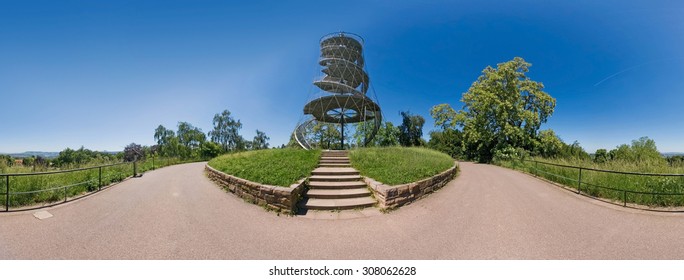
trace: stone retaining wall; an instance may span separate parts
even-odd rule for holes
[[[442,187],[452,180],[458,171],[458,165],[454,163],[454,166],[447,170],[430,178],[411,183],[393,186],[389,186],[370,178],[364,177],[364,181],[372,190],[379,203],[379,207],[386,209],[389,209],[401,206],[412,202]]]
[[[297,211],[297,204],[305,188],[304,179],[302,179],[288,188],[284,187],[260,184],[230,175],[224,173],[206,165],[205,168],[207,175],[210,179],[218,184],[223,188],[226,189],[247,201],[277,212],[288,214],[295,214]]]

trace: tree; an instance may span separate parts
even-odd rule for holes
[[[483,70],[482,74],[463,95],[461,101],[464,105],[453,118],[457,124],[463,128],[463,144],[467,157],[482,162],[488,162],[492,160],[494,151],[503,149],[507,147],[522,148],[529,151],[533,150],[537,133],[540,127],[553,113],[555,105],[555,99],[543,91],[543,83],[533,81],[526,76],[531,64],[526,62],[521,58],[517,57],[510,61],[498,64],[496,68],[488,67]],[[449,109],[437,108],[439,112],[449,115]],[[440,118],[448,121],[450,116]]]
[[[206,142],[206,135],[202,132],[200,128],[195,127],[189,123],[185,122],[179,122],[178,127],[177,135],[178,141],[182,147],[180,155],[184,158],[198,157],[199,153],[198,151],[202,143]]]
[[[237,150],[243,143],[240,142],[245,140],[239,135],[239,131],[242,127],[240,120],[235,121],[231,116],[231,114],[228,110],[224,110],[221,114],[215,114],[213,121],[213,130],[208,133],[212,141],[221,145],[224,151]]]
[[[456,115],[456,111],[448,104],[440,104],[432,107],[430,113],[432,117],[435,121],[435,125],[441,127],[442,131],[450,128],[455,128],[457,123],[455,119]]]
[[[445,153],[449,155],[454,158],[461,158],[463,154],[462,151],[462,132],[451,128],[447,128],[440,131],[430,131],[430,139],[427,145],[429,148],[437,150]]]
[[[263,132],[258,130],[256,130],[256,134],[253,139],[252,144],[252,150],[268,149],[269,143],[267,141],[271,139]]]
[[[594,159],[593,159],[595,163],[604,163],[608,161],[608,154],[606,149],[597,149],[597,150],[594,155]]]
[[[551,158],[556,157],[561,155],[563,148],[565,144],[558,137],[553,130],[549,129],[538,132],[538,143],[535,150],[536,154],[547,158]]]
[[[393,123],[387,121],[379,128],[374,141],[377,146],[385,147],[390,146],[399,146],[399,138],[400,132],[399,128],[393,125]]]
[[[214,142],[210,141],[209,141],[202,143],[200,147],[200,153],[202,158],[208,159],[216,157],[222,153],[222,147],[218,144]]]
[[[402,119],[402,123],[399,127],[400,134],[399,135],[399,143],[403,146],[419,146],[423,144],[422,135],[422,128],[425,122],[424,118],[419,115],[413,115],[407,111],[405,112],[400,112]]]
[[[175,141],[171,140],[176,137],[174,131],[166,128],[162,125],[159,125],[155,130],[154,138],[157,142],[158,148],[159,146],[159,151],[161,155],[170,156],[178,156],[177,153],[174,153],[177,149],[170,144]]]
[[[658,165],[663,165],[667,162],[657,149],[655,141],[646,137],[642,137],[636,140],[633,140],[631,146],[626,144],[619,145],[616,149],[611,150],[608,154],[611,160],[615,160],[642,163],[652,163]]]
[[[124,161],[129,162],[135,161],[138,160],[143,160],[144,158],[143,147],[140,145],[135,143],[131,143],[125,147],[123,152],[124,154]]]

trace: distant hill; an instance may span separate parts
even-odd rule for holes
[[[46,158],[55,158],[59,156],[59,152],[53,152],[31,151],[25,151],[27,152],[19,153],[0,153],[1,154],[5,154],[9,155],[14,158],[25,158],[34,156],[38,157],[39,156]],[[104,153],[115,154],[120,153],[117,151],[103,151]]]

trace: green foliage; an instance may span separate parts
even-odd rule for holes
[[[244,150],[244,139],[239,133],[239,131],[242,127],[240,120],[235,120],[231,117],[231,113],[227,110],[225,110],[220,114],[215,114],[213,121],[213,130],[208,133],[212,141],[220,144],[225,152],[226,151]]]
[[[399,145],[399,135],[400,133],[399,128],[395,127],[391,122],[388,121],[381,124],[374,138],[365,146],[368,147],[378,147],[395,146]],[[354,133],[353,138],[357,147],[364,147],[365,138],[367,135],[367,131],[371,129],[371,124],[362,122],[355,124],[356,128]]]
[[[463,158],[462,141],[462,132],[451,128],[447,128],[441,131],[434,131],[430,132],[430,139],[427,145],[430,148],[445,153],[449,155],[453,158]]]
[[[78,167],[86,165],[110,163],[116,161],[116,157],[111,154],[102,152],[94,151],[82,147],[77,150],[67,148],[63,150],[59,153],[58,157],[53,160],[54,164],[59,167],[66,169],[72,167]]]
[[[144,160],[145,156],[144,152],[143,151],[143,147],[140,145],[135,143],[131,143],[125,147],[123,152],[124,154],[124,161],[129,162],[135,161],[138,160]]]
[[[667,158],[668,164],[672,167],[684,167],[684,156],[682,155],[676,155]]]
[[[268,149],[269,143],[267,141],[271,139],[263,132],[258,130],[256,130],[256,134],[254,137],[253,141],[251,141],[251,149],[256,150],[264,149]]]
[[[392,124],[394,123],[387,121],[379,128],[374,140],[376,146],[384,147],[395,146],[399,145],[399,137],[401,133],[400,129]]]
[[[596,163],[604,163],[608,161],[608,154],[606,149],[598,149],[594,155],[594,157],[593,161]]]
[[[321,152],[320,150],[307,150],[286,148],[284,149],[271,149],[243,152],[225,155],[213,159],[208,163],[211,167],[228,174],[251,181],[264,184],[288,187],[292,184],[301,179],[310,176],[311,171],[317,166]]]
[[[403,146],[420,146],[424,144],[422,138],[422,129],[425,122],[424,118],[419,115],[413,115],[407,111],[405,112],[400,112],[402,119],[402,124],[398,127],[400,132],[399,137],[399,143]]]
[[[542,123],[546,122],[553,112],[555,105],[555,99],[543,91],[543,84],[533,81],[526,76],[531,64],[526,62],[521,58],[517,57],[510,61],[498,64],[496,68],[488,67],[483,70],[483,74],[477,79],[463,96],[461,100],[464,104],[463,108],[452,117],[448,105],[444,104],[434,107],[432,111],[437,113],[440,123],[447,123],[446,120],[453,119],[459,125],[463,127],[463,145],[468,158],[484,162],[491,161],[494,151],[509,147],[533,150],[537,133]]]
[[[646,137],[642,137],[636,140],[633,140],[631,146],[626,144],[620,145],[615,149],[610,151],[609,154],[611,160],[626,161],[649,162],[655,164],[665,164],[666,161],[657,149],[655,141]]]
[[[178,142],[176,137],[174,131],[168,129],[161,125],[160,125],[155,129],[154,138],[157,142],[157,146],[159,147],[159,154],[166,156],[178,156],[177,146],[178,148]]]
[[[200,149],[201,158],[208,159],[210,159],[219,156],[223,151],[222,147],[218,144],[214,142],[210,141],[201,144]]]
[[[176,134],[180,145],[180,156],[183,158],[188,158],[199,157],[199,148],[206,140],[206,135],[202,132],[200,128],[195,127],[189,123],[185,122],[178,122],[178,129]]]
[[[383,147],[381,148],[361,148],[351,150],[350,157],[353,167],[360,171],[363,176],[367,176],[385,184],[392,185],[404,184],[421,180],[438,174],[448,169],[454,165],[454,161],[449,155],[429,149],[416,147],[404,148],[406,147]]]
[[[318,122],[312,129],[313,141],[310,142],[314,147],[322,149],[342,149],[340,140],[341,136],[341,132],[338,128],[339,125],[335,124]]]
[[[456,128],[457,123],[455,119],[457,112],[448,104],[440,104],[431,108],[430,114],[435,121],[435,125],[441,127],[442,130],[444,130]]]
[[[559,139],[553,130],[549,129],[538,132],[538,143],[536,146],[536,154],[545,157],[550,158],[560,156],[565,144]]]

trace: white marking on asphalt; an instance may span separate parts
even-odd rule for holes
[[[44,211],[34,212],[33,216],[38,219],[41,220],[53,217],[54,216],[50,213],[46,211]]]

